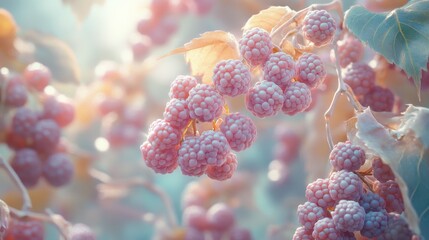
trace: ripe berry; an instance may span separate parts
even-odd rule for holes
[[[43,175],[47,182],[51,185],[55,187],[60,187],[65,185],[69,183],[72,179],[74,172],[74,167],[72,162],[68,155],[63,153],[55,153],[50,155],[44,163],[43,168]]]
[[[137,30],[140,34],[144,35],[148,35],[156,26],[157,22],[155,20],[152,16],[150,16],[139,20],[137,24]]]
[[[305,203],[298,206],[297,211],[298,219],[301,225],[307,230],[311,230],[314,228],[314,224],[321,219],[327,217],[327,211],[322,208],[311,202],[305,202]]]
[[[395,178],[395,176],[391,169],[389,165],[383,163],[382,159],[378,157],[374,159],[372,163],[373,175],[377,180],[381,182],[385,182],[389,180],[394,180]]]
[[[112,124],[107,130],[106,136],[105,137],[109,143],[110,148],[119,148],[121,147],[133,145],[137,143],[140,139],[140,132],[139,128],[133,125],[129,124],[120,121],[116,121],[112,123]]]
[[[189,124],[191,120],[188,107],[186,100],[175,99],[171,99],[166,105],[166,107],[163,114],[164,118],[164,120],[170,124],[173,127],[177,129],[183,129]]]
[[[269,33],[263,29],[259,28],[252,28],[244,33],[242,37],[239,42],[239,47],[240,53],[245,60],[252,66],[263,65],[267,60],[272,51],[273,46],[271,40]]]
[[[150,7],[151,13],[152,13],[154,18],[159,18],[165,15],[169,12],[171,7],[170,0],[152,0],[150,3]]]
[[[10,240],[43,240],[45,235],[44,231],[44,226],[43,222],[37,220],[27,219],[28,218],[22,219],[12,218],[10,221],[8,229],[5,236],[5,239]]]
[[[365,220],[363,228],[360,231],[361,235],[368,238],[374,238],[378,237],[382,234],[383,234],[386,229],[388,222],[388,216],[387,211],[383,210],[381,211],[374,211],[368,212],[365,216]]]
[[[140,129],[141,128],[145,125],[147,116],[147,110],[143,108],[128,107],[126,108],[125,108],[120,117],[121,117],[121,121],[125,124],[133,126]]]
[[[11,130],[13,133],[18,135],[24,138],[30,138],[32,129],[37,122],[39,117],[38,113],[30,109],[25,107],[20,107],[22,108],[18,108],[13,117],[11,122],[12,122]]]
[[[188,1],[191,6],[191,10],[199,15],[203,15],[208,13],[213,7],[216,2],[215,0],[188,0]]]
[[[7,74],[8,81],[6,85],[6,88],[4,100],[6,105],[10,107],[20,107],[25,105],[27,101],[27,90],[25,86],[22,81],[21,77],[17,75],[13,74],[9,74],[8,76]]]
[[[385,230],[377,239],[378,240],[385,240],[408,239],[406,240],[411,239],[413,234],[409,227],[408,223],[407,222],[400,214],[394,213],[389,213],[388,215],[388,219],[387,226]]]
[[[204,230],[209,228],[208,219],[207,221],[206,211],[203,207],[195,205],[196,206],[191,206],[187,207],[184,209],[182,217],[183,221],[183,225],[187,226],[188,227],[195,228],[200,230]]]
[[[237,167],[238,162],[237,161],[237,156],[233,153],[230,152],[226,157],[226,161],[222,165],[218,166],[209,165],[206,170],[206,173],[209,178],[221,181],[231,178],[235,171]]]
[[[358,146],[354,145],[347,141],[348,142],[340,142],[336,144],[331,152],[329,157],[331,165],[333,166],[334,170],[339,171],[339,170],[354,171],[358,170],[365,162],[365,153],[363,149]]]
[[[329,180],[329,186],[328,184],[329,193],[332,199],[338,202],[338,201],[343,200],[347,200],[358,201],[362,194],[363,190],[363,186],[361,181],[359,177],[355,173],[346,171],[341,169],[340,171],[332,173]]]
[[[284,90],[291,82],[292,79],[295,75],[295,63],[293,59],[290,55],[283,52],[277,52],[269,55],[269,57],[265,64],[263,69],[264,79],[268,81],[273,82]]]
[[[11,165],[14,170],[24,185],[29,188],[34,187],[37,183],[42,174],[42,164],[37,152],[32,149],[28,148],[24,148],[17,151],[11,161]]]
[[[312,230],[307,230],[304,226],[303,228],[302,226],[297,228],[293,236],[292,240],[313,240],[314,238],[312,236]]]
[[[58,143],[60,138],[60,129],[57,123],[50,119],[44,119],[38,121],[34,127],[32,132],[33,144],[34,148],[40,153],[49,153],[54,151],[55,147]]]
[[[199,84],[191,89],[189,93],[189,97],[187,98],[188,110],[189,108],[191,118],[196,119],[203,122],[210,122],[217,118],[221,115],[223,110],[224,100],[222,96],[217,92],[215,88],[207,84]]]
[[[97,109],[98,111],[101,116],[105,116],[108,114],[113,112],[118,114],[122,112],[125,107],[125,105],[122,99],[110,97],[102,97],[98,99],[97,100]]]
[[[189,91],[197,85],[198,83],[196,78],[192,76],[182,75],[180,75],[175,78],[175,80],[171,83],[170,87],[169,96],[171,98],[175,98],[185,100],[187,99],[189,95]]]
[[[178,153],[178,160],[181,170],[184,175],[193,176],[198,176],[202,175],[205,171],[207,167],[207,162],[205,159],[204,153],[201,148],[201,142],[200,137],[187,136],[181,144]]]
[[[249,230],[249,229],[237,227],[234,227],[230,232],[230,236],[231,240],[252,240],[252,236],[250,231]]]
[[[152,47],[152,43],[150,38],[146,36],[143,36],[143,37],[139,39],[134,41],[131,45],[132,55],[133,53],[133,59],[136,61],[140,61],[144,59],[148,54],[150,51]]]
[[[251,76],[250,71],[246,65],[239,60],[232,59],[228,60],[222,60],[215,66],[214,70],[213,81],[216,88],[220,94],[234,97],[235,96],[243,94],[247,92],[250,86]]]
[[[176,147],[179,143],[181,139],[181,132],[177,129],[164,120],[160,120],[153,123],[149,129],[148,138],[148,140],[153,147],[157,149],[162,150],[172,149]]]
[[[212,205],[208,211],[207,212],[207,219],[209,223],[211,228],[214,230],[225,231],[232,227],[234,225],[235,221],[235,217],[233,211],[230,207],[223,203],[217,203],[213,205]]]
[[[318,87],[322,83],[326,76],[326,71],[323,64],[322,60],[318,55],[311,53],[306,53],[301,55],[298,60],[296,64],[296,74],[299,81],[304,83],[312,89]]]
[[[375,73],[373,69],[365,63],[351,63],[345,70],[343,78],[344,82],[348,84],[352,89],[354,93],[359,96],[364,95],[370,92],[375,86]]]
[[[312,10],[314,11],[309,11],[306,15],[304,19],[303,26],[304,37],[308,40],[314,43],[315,46],[322,46],[330,43],[333,38],[336,29],[336,25],[335,21],[329,12],[325,10]]]
[[[153,28],[151,32],[149,32],[148,36],[151,40],[151,42],[155,45],[163,45],[167,43],[171,38],[172,35],[177,31],[178,25],[178,21],[177,16],[173,15],[167,15],[169,16],[165,16],[157,22],[157,27]]]
[[[204,231],[199,230],[194,228],[187,228],[186,231],[185,238],[183,239],[188,240],[205,240],[205,235]]]
[[[232,150],[239,151],[246,149],[252,145],[256,139],[257,132],[256,126],[250,118],[238,112],[237,113],[233,113],[226,116],[220,127],[221,132],[224,134]]]
[[[391,112],[393,108],[394,104],[394,99],[395,97],[393,93],[390,89],[384,88],[379,86],[375,86],[371,91],[364,95],[362,99],[360,101],[363,106],[370,107],[371,111],[382,112]]]
[[[329,183],[329,179],[320,179],[320,178],[315,181],[309,184],[308,185],[306,189],[305,195],[308,201],[314,203],[323,208],[333,207],[335,205],[335,201],[330,196],[328,187]]]
[[[157,173],[165,174],[173,172],[177,168],[178,164],[178,159],[177,161],[178,156],[177,149],[168,149],[162,150],[158,148],[153,147],[147,140],[141,145],[140,149],[143,159],[147,166],[152,169]]]
[[[311,91],[307,85],[303,83],[299,82],[293,82],[288,86],[286,88],[284,94],[284,102],[282,107],[282,111],[287,114],[290,115],[294,115],[297,113],[304,112],[310,105],[312,100],[311,95]]]
[[[48,118],[54,120],[60,127],[64,127],[71,123],[74,119],[75,111],[74,107],[69,100],[64,98],[65,97],[58,98],[50,97],[46,99],[45,100],[43,104],[43,118]]]
[[[336,206],[335,209],[331,214],[334,222],[338,230],[352,232],[361,230],[364,224],[365,218],[365,212],[364,208],[360,206],[358,202],[345,200],[340,200]]]
[[[338,41],[338,55],[340,66],[343,68],[347,67],[350,63],[353,63],[359,61],[363,57],[364,51],[364,47],[362,43],[357,39],[353,36],[347,35],[342,41]]]
[[[26,67],[23,74],[26,82],[29,86],[39,91],[43,91],[46,86],[48,85],[51,80],[52,76],[50,71],[47,67],[40,63],[36,62],[34,62]]]
[[[200,137],[201,144],[201,148],[200,148],[204,155],[204,160],[207,165],[211,165],[220,166],[226,162],[226,157],[228,153],[229,153],[231,149],[226,138],[222,132],[209,130],[202,133]]]
[[[329,218],[324,218],[322,219],[317,221],[315,225],[314,224],[314,229],[312,233],[313,238],[319,240],[336,240],[341,239],[342,235],[343,235],[341,231],[338,230],[335,225],[333,219]]]
[[[96,240],[96,237],[93,231],[88,226],[78,223],[80,224],[75,224],[70,228],[69,232],[69,236],[70,240]]]
[[[401,191],[398,184],[394,181],[390,180],[383,183],[378,181],[375,181],[373,185],[374,189],[374,191],[378,194],[384,199],[386,203],[386,207],[384,208],[388,211],[386,212],[391,212],[402,213],[404,210],[404,204],[402,196]]]
[[[246,106],[249,111],[254,115],[261,118],[276,115],[278,111],[282,108],[284,100],[284,96],[281,88],[272,82],[264,81],[260,81],[255,84],[255,86],[250,89],[246,95]]]
[[[364,208],[367,213],[372,211],[373,212],[377,212],[381,211],[385,209],[386,203],[383,198],[376,194],[371,192],[363,193],[359,201],[359,204]]]

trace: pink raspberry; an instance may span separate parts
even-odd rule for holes
[[[377,212],[381,211],[385,209],[386,203],[383,198],[376,194],[371,192],[363,193],[359,201],[359,204],[364,208],[367,213],[372,211],[373,212]]]
[[[391,212],[402,213],[404,210],[404,204],[402,196],[401,191],[398,184],[394,181],[390,180],[383,183],[376,180],[373,184],[374,189],[375,193],[379,194],[385,201],[386,203],[386,208],[387,212]]]
[[[326,179],[320,179],[320,178],[315,181],[309,184],[308,185],[306,189],[305,195],[308,201],[314,203],[323,208],[333,207],[335,205],[335,201],[330,196],[328,187],[329,183],[329,179],[325,178]]]
[[[12,73],[7,75],[8,81],[6,85],[6,91],[1,90],[3,91],[1,92],[5,92],[5,97],[1,96],[7,106],[12,107],[19,107],[24,106],[27,102],[28,97],[27,96],[27,90],[22,80],[21,76]]]
[[[251,75],[249,68],[243,63],[239,60],[232,59],[220,61],[215,67],[214,72],[213,81],[216,88],[220,94],[234,97],[235,96],[246,93],[250,87]]]
[[[213,166],[211,165],[207,167],[206,172],[207,176],[213,179],[221,181],[231,178],[235,171],[237,167],[238,162],[237,161],[237,157],[234,153],[230,152],[226,157],[226,162],[219,166]]]
[[[389,165],[383,163],[382,159],[378,157],[374,159],[372,163],[373,175],[377,180],[381,182],[385,182],[389,180],[394,180],[395,178],[395,176],[391,169]]]
[[[207,212],[207,218],[209,223],[211,227],[211,229],[221,231],[225,231],[232,227],[233,226],[235,222],[235,218],[233,210],[230,207],[223,203],[217,203],[213,205],[212,205]]]
[[[295,232],[293,236],[292,240],[314,240],[314,238],[312,236],[312,231],[310,230],[308,230],[304,227],[298,227]]]
[[[342,231],[354,232],[355,231],[360,231],[363,227],[365,219],[365,212],[364,208],[360,206],[358,202],[345,200],[340,200],[336,206],[334,211],[331,213],[334,222],[337,228]]]
[[[164,120],[160,120],[155,122],[150,126],[148,136],[148,140],[153,147],[160,150],[174,149],[180,142],[181,138],[181,132],[177,129]]]
[[[43,91],[46,86],[48,85],[52,78],[50,70],[47,67],[40,63],[36,62],[32,63],[32,64],[28,65],[24,71],[24,77],[27,84],[33,88],[39,91]]]
[[[216,2],[215,0],[188,0],[188,5],[189,3],[192,12],[194,12],[199,15],[203,15],[208,13],[214,6]]]
[[[238,112],[237,113],[233,113],[226,116],[220,127],[221,132],[225,135],[231,148],[236,151],[241,151],[248,148],[253,144],[256,139],[257,131],[256,126],[250,118]]]
[[[34,126],[32,133],[33,145],[34,149],[41,153],[50,153],[54,151],[56,146],[59,142],[61,133],[60,128],[56,122],[50,119],[44,119],[38,121]]]
[[[181,144],[178,153],[178,160],[181,170],[184,175],[193,176],[199,176],[203,174],[207,168],[207,164],[204,153],[201,148],[202,146],[200,137],[187,136]]]
[[[336,23],[330,13],[325,10],[312,10],[314,11],[309,11],[306,15],[304,19],[303,26],[304,37],[310,41],[314,43],[315,46],[322,46],[330,43],[333,38],[336,28]]]
[[[141,145],[140,149],[143,159],[148,167],[152,169],[157,173],[165,174],[173,172],[177,168],[178,164],[178,153],[177,149],[170,149],[162,150],[155,148],[147,141],[146,141]]]
[[[199,84],[191,89],[189,93],[189,97],[187,98],[188,110],[189,108],[191,118],[196,119],[203,122],[208,122],[212,121],[217,118],[221,115],[223,110],[224,100],[222,96],[217,92],[215,88],[207,84]]]
[[[338,42],[338,55],[340,66],[343,68],[347,67],[350,63],[353,63],[358,61],[363,57],[364,51],[364,47],[362,43],[357,39],[353,36],[347,35],[343,40]]]
[[[74,167],[72,162],[70,158],[67,154],[61,153],[55,153],[50,155],[44,163],[43,168],[43,176],[47,182],[51,185],[55,187],[61,187],[67,184],[72,180],[74,173]]]
[[[86,225],[79,223],[77,224],[75,224],[70,228],[69,235],[70,240],[96,240],[96,237],[93,231]]]
[[[388,216],[387,211],[384,210],[380,211],[368,212],[365,216],[365,220],[363,228],[360,231],[361,235],[368,238],[374,238],[378,237],[382,234],[383,234],[387,227],[388,221]]]
[[[13,133],[21,136],[25,138],[31,138],[31,133],[32,129],[37,122],[39,117],[38,113],[26,107],[22,107],[17,109],[12,119],[12,124],[11,129]]]
[[[311,230],[314,228],[314,224],[321,219],[327,217],[327,211],[322,208],[311,202],[305,202],[305,203],[298,206],[297,211],[298,219],[301,225],[307,230]]]
[[[38,182],[42,174],[42,163],[36,151],[33,150],[33,149],[26,148],[16,151],[14,156],[11,161],[11,166],[14,170],[24,185],[28,188],[34,187]]]
[[[205,235],[204,231],[199,230],[194,228],[187,228],[186,231],[186,233],[184,237],[184,240],[205,240]]]
[[[211,165],[220,166],[226,162],[226,157],[228,153],[229,153],[231,149],[225,136],[222,132],[209,130],[202,133],[200,137],[201,143],[201,149],[204,155],[204,160],[207,165]]]
[[[293,82],[287,87],[286,88],[284,94],[284,102],[282,107],[282,111],[287,114],[292,116],[296,114],[297,113],[304,112],[310,105],[312,100],[311,95],[311,91],[307,85],[303,83],[299,82]]]
[[[336,227],[332,218],[324,218],[319,220],[318,220],[314,226],[314,229],[312,233],[313,238],[319,240],[334,240],[343,239],[341,238],[343,234],[340,230],[339,231]]]
[[[172,6],[171,5],[170,0],[152,0],[150,3],[150,8],[151,12],[154,16],[152,17],[156,18],[160,18],[164,16],[169,12],[170,12]]]
[[[304,83],[312,89],[318,87],[322,83],[326,76],[326,71],[323,63],[321,59],[318,55],[311,53],[306,53],[301,55],[298,60],[296,64],[296,74],[299,81]]]
[[[395,97],[393,93],[390,89],[384,88],[379,86],[375,86],[371,91],[364,95],[360,102],[363,106],[370,107],[371,111],[382,112],[391,112],[393,108],[394,104]]]
[[[331,165],[333,166],[334,170],[339,171],[339,170],[354,171],[358,170],[365,162],[365,151],[358,146],[354,145],[348,141],[346,142],[340,142],[336,144],[331,152],[329,157]]]
[[[265,81],[261,81],[256,83],[254,87],[252,87],[246,95],[246,106],[249,111],[254,115],[261,118],[266,117],[272,116],[276,115],[278,111],[282,108],[284,100],[284,96],[281,88],[272,82]]]
[[[30,218],[26,218],[20,219],[16,218],[12,218],[9,223],[9,226],[4,237],[4,239],[17,240],[42,240],[44,239],[45,231],[43,222],[38,220],[33,220]]]
[[[348,84],[352,89],[354,93],[359,96],[364,95],[370,92],[375,86],[375,73],[373,69],[365,63],[351,63],[345,70],[343,78],[344,82]]]
[[[187,99],[189,95],[189,91],[196,86],[198,82],[196,78],[192,76],[184,75],[180,75],[175,78],[175,80],[171,83],[170,87],[169,96],[171,98],[175,98],[185,100]]]
[[[412,239],[413,234],[409,227],[408,223],[406,221],[400,214],[394,213],[389,213],[387,225],[386,230],[376,239],[379,240],[396,240],[403,239],[405,240]]]
[[[279,86],[284,90],[291,82],[292,79],[295,75],[295,63],[293,59],[290,55],[283,52],[277,52],[269,55],[269,57],[264,66],[263,70],[264,76],[264,80],[268,81],[273,82]]]
[[[191,120],[188,107],[186,100],[175,99],[171,99],[167,104],[163,115],[166,122],[170,123],[170,125],[177,129],[183,129],[189,124]]]
[[[235,226],[230,232],[230,240],[252,240],[252,236],[250,230],[245,228],[237,227]]]
[[[341,171],[335,172],[330,176],[329,183],[328,187],[331,198],[337,202],[341,200],[347,200],[358,201],[362,194],[363,190],[363,186],[361,181],[359,177],[355,173],[346,171],[342,169]]]
[[[54,120],[60,127],[64,127],[68,125],[73,121],[75,114],[75,109],[70,100],[62,96],[58,98],[53,97],[49,97],[43,101],[43,118],[46,118]]]
[[[209,225],[207,219],[207,212],[205,208],[201,206],[193,205],[195,206],[189,206],[184,209],[182,217],[183,221],[183,225],[187,226],[188,227],[195,228],[203,231],[209,228]]]
[[[239,42],[239,49],[241,54],[246,61],[253,66],[262,65],[266,62],[268,58],[272,51],[273,46],[271,40],[269,33],[263,29],[259,28],[252,28],[244,33],[242,37]]]

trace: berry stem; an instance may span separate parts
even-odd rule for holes
[[[375,192],[374,191],[371,184],[369,183],[365,177],[366,176],[364,176],[358,172],[356,172],[356,174],[362,181],[367,187],[371,192]]]
[[[18,188],[20,190],[23,200],[23,204],[22,209],[24,212],[29,210],[30,208],[31,210],[32,204],[31,199],[27,190],[22,182],[16,173],[10,165],[9,162],[0,157],[0,161],[1,161],[0,165],[5,169],[11,179]]]

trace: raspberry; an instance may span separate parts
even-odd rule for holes
[[[73,106],[69,100],[64,98],[64,97],[59,98],[49,97],[44,101],[43,106],[43,117],[46,118],[53,119],[60,127],[64,127],[71,123],[73,121],[75,113],[75,110]]]
[[[206,215],[206,211],[203,207],[199,206],[190,206],[184,209],[182,217],[183,221],[183,225],[187,226],[188,227],[195,228],[199,230],[204,230],[209,228],[208,220],[207,219]]]
[[[78,223],[80,224],[75,224],[70,228],[69,232],[69,236],[70,240],[96,240],[96,237],[92,230],[88,226]]]
[[[155,45],[162,45],[166,44],[173,34],[177,31],[178,25],[178,21],[177,16],[172,15],[168,15],[163,17],[163,18],[158,20],[157,25],[157,26],[152,29],[148,34],[148,36],[151,40],[151,42]]]
[[[282,107],[284,100],[284,96],[281,88],[272,82],[265,81],[261,81],[256,83],[254,87],[252,87],[246,95],[246,106],[249,111],[254,115],[261,118],[276,115],[277,113]]]
[[[359,201],[359,204],[364,208],[367,213],[372,211],[373,212],[377,212],[381,211],[385,209],[386,204],[383,198],[376,194],[371,192],[363,193]]]
[[[25,219],[20,219],[12,218],[10,221],[9,226],[6,233],[5,239],[16,240],[43,240],[45,235],[44,231],[44,226],[43,222],[37,220]]]
[[[230,240],[252,240],[252,236],[249,230],[245,228],[234,227],[230,232]]]
[[[106,137],[110,145],[110,147],[115,148],[123,147],[128,145],[132,145],[136,144],[139,140],[140,138],[139,129],[135,126],[118,121],[114,122],[113,122],[112,126],[107,130]]]
[[[132,55],[133,53],[133,59],[136,61],[140,61],[144,59],[148,54],[150,51],[152,47],[152,43],[150,38],[146,36],[143,36],[143,37],[139,39],[134,41],[131,45]]]
[[[65,185],[69,183],[72,179],[74,172],[74,167],[72,162],[68,155],[61,153],[56,153],[51,155],[50,155],[44,164],[43,169],[43,175],[47,182],[51,185],[55,187],[60,187]]]
[[[384,210],[382,211],[374,211],[368,212],[365,216],[365,220],[363,228],[360,231],[361,235],[368,238],[374,238],[380,236],[386,229],[388,222],[388,216],[387,212]]]
[[[276,84],[284,90],[291,82],[292,79],[295,75],[295,63],[293,59],[290,55],[283,52],[279,52],[270,54],[268,59],[265,64],[263,70],[264,76],[264,80],[270,81]]]
[[[300,223],[304,228],[308,230],[312,230],[314,228],[314,224],[321,219],[327,217],[327,211],[322,208],[311,202],[305,202],[305,203],[298,206],[297,211],[298,219]]]
[[[235,221],[235,217],[233,211],[230,207],[223,203],[217,203],[213,205],[212,205],[208,211],[207,212],[207,219],[210,225],[211,229],[215,230],[224,231],[228,230],[230,228],[234,225]]]
[[[247,62],[252,65],[255,66],[264,64],[267,60],[272,51],[273,46],[271,40],[269,33],[263,29],[259,28],[252,28],[244,33],[242,37],[239,42],[239,47],[240,53]]]
[[[140,149],[143,159],[148,167],[152,169],[157,173],[165,174],[173,172],[177,168],[178,164],[178,154],[176,149],[170,149],[162,150],[155,148],[147,141],[146,141],[141,145]]]
[[[375,73],[373,69],[365,63],[351,63],[345,70],[343,78],[344,82],[348,84],[352,89],[354,93],[359,96],[364,95],[370,92],[375,86]]]
[[[137,24],[137,30],[140,34],[144,35],[148,35],[156,26],[156,21],[151,17],[153,16],[150,16],[139,20]]]
[[[170,87],[169,96],[171,98],[175,98],[185,100],[187,99],[189,95],[189,91],[196,86],[198,82],[196,78],[192,76],[182,75],[180,75],[175,78],[175,80],[171,83]]]
[[[322,219],[317,221],[315,225],[314,224],[314,229],[312,233],[313,238],[319,240],[336,240],[341,239],[341,238],[343,234],[336,227],[332,219],[330,218],[324,218]]]
[[[325,178],[326,179],[320,179],[320,178],[315,181],[309,184],[308,185],[306,189],[305,195],[308,201],[314,203],[323,208],[333,207],[335,205],[335,201],[330,196],[328,187],[329,183],[329,179]]]
[[[385,182],[389,180],[394,180],[395,178],[395,176],[391,169],[389,165],[383,163],[382,159],[378,157],[374,159],[372,163],[373,175],[377,180],[381,182]]]
[[[237,156],[233,153],[230,152],[226,157],[226,162],[219,166],[209,166],[207,167],[206,172],[207,176],[213,179],[221,181],[231,178],[237,167],[238,162],[237,161]]]
[[[306,15],[304,19],[303,26],[304,37],[308,40],[314,43],[315,46],[322,46],[330,43],[334,35],[336,29],[336,25],[335,21],[331,15],[325,10],[312,10],[314,11],[309,11]]]
[[[306,230],[306,228],[304,227],[301,227],[297,228],[293,236],[293,239],[291,240],[313,240],[314,238],[312,236],[312,231]]]
[[[252,145],[256,139],[257,133],[256,126],[250,118],[238,112],[226,116],[220,127],[221,132],[224,134],[232,150],[239,151],[246,149]]]
[[[296,158],[298,153],[298,149],[294,149],[290,146],[288,145],[276,144],[274,148],[274,159],[286,164],[292,163]]]
[[[203,15],[208,13],[213,7],[216,2],[215,0],[191,0],[189,4],[191,5],[191,10],[196,13],[200,15]]]
[[[231,150],[227,140],[223,133],[215,131],[210,130],[202,133],[200,137],[201,145],[201,149],[204,155],[204,160],[207,165],[211,165],[220,166],[226,162],[226,156]]]
[[[404,204],[402,196],[401,191],[398,184],[394,181],[390,180],[383,183],[378,181],[375,181],[373,187],[374,187],[374,191],[378,194],[384,199],[386,203],[386,207],[384,208],[388,211],[386,212],[391,212],[402,213],[404,210]]]
[[[411,230],[409,228],[408,224],[405,219],[401,217],[401,215],[394,213],[389,213],[388,216],[387,226],[385,231],[376,239],[379,240],[394,240],[401,239],[406,240],[411,239],[413,234]]]
[[[170,0],[152,0],[150,3],[150,8],[151,12],[154,16],[152,17],[156,18],[159,18],[165,15],[170,11],[171,7]]]
[[[309,107],[312,100],[311,95],[311,91],[307,85],[303,83],[299,82],[293,82],[287,87],[286,88],[284,94],[284,101],[282,109],[283,112],[289,115],[294,115],[297,113],[303,112],[304,111]]]
[[[344,68],[351,63],[357,62],[358,61],[363,57],[364,51],[364,47],[362,43],[357,39],[356,38],[349,35],[342,39],[344,40],[338,42],[338,54],[339,62],[341,67]]]
[[[345,200],[350,200],[357,201],[360,199],[363,189],[362,183],[359,177],[355,173],[346,171],[342,169],[341,171],[335,172],[330,176],[329,183],[328,187],[331,198],[336,201]]]
[[[22,108],[18,108],[14,115],[12,119],[12,124],[11,128],[13,133],[23,137],[26,138],[31,138],[31,133],[32,129],[37,122],[38,120],[38,113],[35,112],[30,109],[25,107],[20,107]]]
[[[39,120],[34,127],[32,132],[33,144],[35,149],[40,153],[50,153],[54,151],[55,147],[58,143],[60,138],[60,129],[57,123],[50,119],[45,119],[43,120]]]
[[[189,111],[186,100],[175,99],[171,99],[167,104],[164,113],[163,112],[164,120],[167,122],[173,127],[177,129],[183,129],[190,123],[191,119],[189,113]]]
[[[116,98],[106,97],[102,97],[104,98],[97,99],[97,109],[99,113],[101,116],[105,116],[110,113],[116,113],[118,114],[122,112],[125,107],[125,105],[122,99]]]
[[[20,107],[25,105],[27,101],[27,91],[24,85],[20,76],[12,74],[11,74],[7,76],[8,80],[7,85],[6,83],[6,88],[4,100],[6,105],[10,107]]]
[[[391,112],[393,108],[394,104],[394,99],[395,97],[392,91],[386,88],[378,87],[380,86],[375,86],[371,91],[364,95],[360,102],[363,106],[370,107],[371,111],[382,112]]]
[[[14,170],[24,185],[29,188],[34,187],[37,183],[42,174],[42,164],[37,152],[32,149],[24,148],[25,149],[17,150],[15,154],[11,161],[11,165]]]
[[[205,171],[207,167],[207,163],[204,158],[204,154],[201,148],[201,142],[200,137],[189,136],[185,138],[180,147],[178,151],[178,160],[181,170],[184,175],[193,176],[198,176],[202,175]]]
[[[40,63],[36,62],[33,63],[27,66],[23,74],[25,79],[26,83],[33,88],[39,91],[43,91],[44,89],[49,83],[52,77],[50,71],[47,67]]]
[[[207,84],[199,84],[191,89],[189,93],[189,97],[187,98],[187,102],[190,113],[191,118],[196,119],[203,122],[208,122],[212,121],[217,118],[221,115],[223,110],[224,100],[222,96],[217,92],[215,88]]]
[[[148,138],[148,140],[153,147],[159,150],[163,150],[172,149],[176,147],[179,143],[181,139],[181,132],[177,129],[170,125],[169,123],[164,120],[160,120],[153,123],[149,129]]]
[[[358,202],[345,200],[340,200],[336,206],[335,209],[331,214],[337,229],[344,231],[352,232],[361,230],[364,224],[365,216],[365,212],[364,208],[360,206]]]
[[[122,111],[121,119],[125,124],[130,125],[131,125],[137,128],[141,128],[145,125],[147,116],[147,110],[143,108],[127,107],[129,108],[125,108],[123,112]]]
[[[322,83],[326,76],[326,71],[324,67],[323,63],[321,59],[318,55],[311,53],[306,53],[301,55],[298,60],[296,64],[296,74],[299,81],[304,83],[313,89],[317,87]]]
[[[220,94],[225,95],[232,96],[232,97],[246,93],[250,87],[251,75],[250,71],[246,65],[239,60],[231,59],[221,61],[215,66],[214,71],[213,81],[216,88]]]
[[[355,171],[359,169],[363,165],[365,161],[365,153],[363,149],[358,146],[354,145],[347,141],[348,142],[340,142],[336,144],[331,152],[329,157],[331,165],[333,166],[334,170],[339,171],[337,170]]]

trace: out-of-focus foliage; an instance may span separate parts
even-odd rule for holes
[[[91,9],[95,4],[100,4],[104,3],[105,0],[63,0],[63,2],[65,5],[69,5],[78,19],[81,21],[82,21],[88,16]]]

